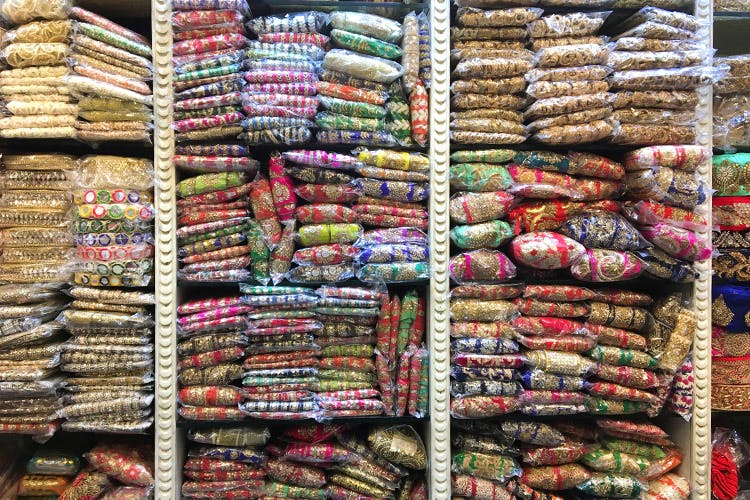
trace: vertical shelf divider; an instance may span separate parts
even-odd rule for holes
[[[430,430],[429,434],[430,488],[432,499],[448,499],[451,493],[450,454],[450,370],[449,265],[450,253],[449,230],[449,166],[450,144],[449,128],[450,78],[450,0],[432,0],[430,7],[432,80],[430,92],[430,147],[429,154],[431,163],[430,196],[430,217],[431,233],[430,244],[431,272],[429,309],[430,339]]]
[[[156,316],[155,346],[156,354],[155,446],[156,500],[166,500],[179,498],[178,469],[179,464],[176,421],[177,364],[176,359],[176,323],[177,287],[175,176],[172,160],[174,152],[174,132],[172,128],[173,98],[173,87],[171,2],[167,0],[152,0],[152,33],[154,74],[153,87],[155,189],[155,197],[157,217],[155,231],[156,260],[155,268]]]
[[[711,494],[711,382],[711,312],[712,258],[695,263],[695,268],[699,275],[693,286],[693,308],[698,318],[693,347],[694,377],[693,396],[694,400],[691,427],[691,497],[695,500],[711,500]],[[712,151],[713,141],[713,86],[706,86],[698,90],[699,102],[697,112],[697,143]],[[697,211],[707,220],[707,226],[700,235],[711,243],[712,212],[711,191],[712,162],[708,160],[698,167],[699,176],[707,184],[707,202],[697,207]],[[695,15],[707,25],[707,48],[713,48],[713,2],[709,0],[695,0]],[[709,50],[704,65],[713,66],[713,55]]]

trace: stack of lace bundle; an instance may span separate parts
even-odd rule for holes
[[[241,413],[254,418],[287,420],[313,418],[317,406],[311,394],[319,386],[317,356],[319,347],[313,334],[323,326],[316,318],[316,306],[320,300],[313,289],[298,287],[257,286],[240,284],[241,303],[251,309],[247,317],[247,333],[248,345],[245,351],[244,371],[241,391],[243,400],[240,406]]]
[[[535,21],[542,15],[542,10],[535,8],[520,8],[489,10],[465,7],[458,10],[457,25],[451,32],[452,47],[451,58],[457,64],[453,71],[451,89],[452,96],[451,139],[459,144],[516,144],[526,141],[527,135],[522,112],[528,102],[523,93],[526,89],[525,75],[534,67],[533,54],[525,48],[528,23]]]
[[[244,85],[242,66],[243,54],[242,50],[248,42],[243,23],[248,11],[246,0],[221,0],[205,2],[197,2],[189,0],[174,0],[171,5],[175,11],[171,21],[175,32],[173,50],[175,105],[174,125],[177,142],[205,140],[234,139],[243,131],[240,122],[245,118],[241,105],[241,91]],[[178,153],[205,156],[237,156],[224,150],[216,152]]]
[[[558,420],[545,423],[508,418],[499,421],[457,422],[457,432],[453,433],[452,476],[452,495],[470,498],[543,498],[558,499],[568,494],[573,498],[618,498],[671,498],[675,500],[687,500],[690,495],[689,481],[673,471],[682,463],[683,455],[666,432],[656,425],[641,421],[601,418],[594,421],[583,420],[573,423]]]
[[[41,282],[66,282],[70,276],[69,255],[73,244],[68,230],[70,201],[69,193],[72,188],[77,168],[77,158],[61,154],[28,154],[24,155],[4,155],[2,162],[4,169],[0,170],[0,208],[0,248],[2,252],[0,259],[0,282],[30,283]]]
[[[263,448],[272,436],[269,427],[224,427],[188,431],[189,449],[184,465],[183,474],[185,478],[181,488],[181,498],[190,499],[223,494],[230,498],[256,498],[262,496],[267,472],[265,468],[268,458]]]
[[[62,283],[46,283],[40,281],[33,284],[6,284],[0,285],[0,363],[0,433],[31,434],[47,440],[59,427],[58,413],[62,408],[61,390],[65,383],[64,378],[59,372],[61,340],[64,336],[63,325],[54,319],[67,304],[67,300],[60,291]]]
[[[78,120],[75,125],[78,139],[91,142],[110,141],[133,141],[150,142],[152,92],[149,82],[152,76],[151,61],[152,54],[151,45],[148,39],[103,17],[79,7],[71,7],[70,14],[75,21],[71,52],[67,60],[71,73],[68,81],[72,90],[79,95]]]
[[[646,272],[659,278],[679,282],[693,281],[697,277],[691,263],[710,259],[713,253],[710,243],[700,233],[707,230],[705,218],[695,209],[706,200],[706,186],[697,178],[696,171],[704,163],[709,161],[712,152],[703,147],[691,145],[665,145],[647,147],[631,151],[625,156],[623,164],[627,172],[626,179],[628,198],[632,201],[625,204],[623,212],[634,224],[643,236],[653,247],[640,250],[638,254]],[[731,202],[725,212],[730,224],[734,217]],[[716,222],[720,227],[723,223],[719,215]]]
[[[714,145],[728,150],[733,146],[742,146],[750,144],[750,132],[748,132],[748,121],[750,117],[750,86],[748,82],[750,74],[750,55],[737,55],[725,57],[714,57],[714,67],[728,67],[727,76],[717,81],[714,86]]]
[[[452,94],[451,137],[454,142],[464,144],[516,144],[524,142],[527,137],[527,130],[523,123],[522,112],[528,101],[523,94],[527,87],[525,76],[534,66],[533,54],[525,48],[528,23],[537,21],[542,14],[542,10],[535,8],[520,8],[489,10],[465,7],[458,10],[457,27],[452,28],[451,39],[453,48],[451,56],[456,65],[453,71],[451,88]]]
[[[398,282],[413,281],[429,277],[429,250],[424,234],[429,226],[427,204],[429,193],[429,160],[423,154],[381,149],[375,150],[361,148],[354,151],[361,164],[356,171],[362,176],[355,181],[359,194],[354,210],[360,223],[366,228],[370,228],[355,245],[360,249],[356,259],[360,267],[357,275],[362,281],[371,282],[375,281]]]
[[[526,109],[524,115],[535,140],[548,145],[565,145],[597,142],[613,134],[612,110],[609,104],[611,95],[607,92],[610,86],[604,80],[608,72],[605,65],[610,51],[604,44],[603,38],[596,35],[606,19],[601,14],[576,12],[568,14],[552,14],[530,23],[528,27],[532,46],[536,52],[535,59],[536,68],[527,75],[530,82],[526,93],[537,100]]]
[[[153,269],[153,220],[155,215],[152,200],[153,166],[149,160],[128,157],[90,156],[80,160],[77,188],[73,191],[73,230],[76,241],[76,268],[74,272],[73,307],[63,312],[62,319],[74,337],[64,348],[62,370],[73,374],[68,388],[71,394],[62,413],[68,420],[63,426],[70,430],[98,430],[116,432],[142,432],[151,425],[151,403],[153,399],[153,345],[151,341],[152,314],[149,308],[154,302],[153,294],[136,291],[121,291],[116,288],[142,288],[149,285]]]
[[[4,95],[5,107],[11,116],[0,119],[0,138],[76,138],[77,107],[66,77],[68,70],[66,64],[73,27],[67,13],[68,2],[64,0],[53,0],[49,2],[5,2],[0,9],[0,14],[16,27],[5,34],[10,43],[2,51],[1,56],[9,69],[0,72],[0,93]]]
[[[252,19],[246,24],[259,39],[249,42],[245,54],[244,68],[248,71],[243,75],[247,83],[242,94],[243,109],[248,117],[243,122],[244,133],[239,137],[249,144],[296,144],[309,142],[312,136],[313,119],[317,111],[318,105],[316,84],[318,68],[324,57],[329,38],[321,33],[328,17],[317,11],[284,15],[280,17],[270,16]]]
[[[275,214],[268,181],[249,182],[247,171],[228,171],[203,174],[183,180],[177,185],[178,203],[178,254],[183,265],[179,272],[180,278],[189,281],[214,281],[235,282],[252,278],[265,284],[269,279],[269,240],[259,222],[260,215],[266,214],[273,222]],[[256,219],[251,219],[251,205],[256,214]],[[251,159],[253,165],[258,163]]]
[[[428,353],[423,344],[426,318],[426,301],[424,297],[420,297],[417,290],[412,290],[401,296],[395,293],[383,298],[379,317],[375,328],[376,336],[375,366],[382,399],[386,415],[404,416],[408,414],[420,418],[424,417],[427,411],[428,373]]]
[[[189,432],[188,438],[192,443],[184,468],[185,481],[182,486],[182,497],[187,499],[213,497],[218,493],[224,498],[330,498],[340,500],[351,498],[393,498],[400,493],[414,499],[427,499],[426,485],[422,474],[427,462],[425,447],[419,434],[410,426],[348,428],[339,424],[305,424],[289,426],[282,429],[262,427],[211,428]]]
[[[403,74],[402,65],[396,61],[402,57],[403,51],[397,43],[404,37],[401,23],[371,14],[344,12],[336,12],[331,15],[332,43],[337,46],[326,54],[318,90],[322,107],[326,110],[316,117],[316,124],[320,130],[317,134],[317,141],[329,144],[354,144],[391,147],[398,144],[413,145],[409,102],[400,79]],[[391,117],[386,121],[386,114]]]
[[[151,189],[153,184],[153,166],[150,160],[137,158],[100,155],[93,155],[80,159],[78,184],[73,193],[73,232],[76,239],[76,252],[79,265],[73,278],[76,284],[88,286],[109,286],[142,287],[150,283],[153,270],[153,222],[155,214]]]
[[[62,429],[79,432],[142,433],[151,428],[154,384],[152,316],[151,307],[155,301],[152,293],[102,288],[74,286],[70,292],[74,299],[70,308],[63,312],[61,319],[72,336],[62,347],[62,370],[68,373],[66,389],[65,406],[59,414],[66,419]]]
[[[234,384],[240,380],[243,373],[242,360],[247,343],[245,314],[251,311],[251,307],[243,304],[238,295],[207,299],[200,299],[187,302],[178,307],[178,328],[179,342],[177,347],[180,389],[178,394],[179,414],[187,420],[220,421],[242,420],[244,416],[239,412],[240,389]]]
[[[679,12],[673,12],[653,7],[644,7],[622,23],[617,29],[619,33],[611,42],[612,52],[607,62],[614,71],[610,78],[611,88],[617,91],[614,101],[615,117],[621,124],[612,138],[613,143],[635,145],[674,144],[691,144],[695,142],[695,107],[697,103],[696,89],[712,83],[712,68],[701,66],[707,55],[701,47],[701,40],[707,36],[706,29],[696,17]]]
[[[717,279],[733,282],[745,283],[749,280],[744,269],[750,255],[750,241],[749,237],[750,220],[744,212],[750,195],[744,173],[750,162],[750,153],[735,153],[731,154],[714,155],[712,159],[713,169],[712,186],[715,190],[712,199],[719,226],[714,228],[712,241],[717,252],[714,256],[712,268]]]
[[[10,69],[0,73],[0,90],[5,97],[7,111],[14,116],[2,119],[2,136],[10,138],[74,138],[95,142],[109,140],[150,141],[151,105],[151,91],[148,81],[152,76],[150,43],[146,38],[103,17],[79,7],[68,8],[67,2],[56,0],[27,9],[17,4],[5,3],[2,15],[19,26],[6,34],[11,42],[2,52]]]
[[[296,182],[295,191],[299,199],[310,203],[296,206],[296,221],[299,225],[296,236],[298,249],[293,256],[293,262],[298,265],[288,273],[288,280],[298,283],[333,283],[354,277],[353,261],[358,251],[353,245],[362,234],[362,227],[358,222],[357,214],[351,207],[357,196],[356,188],[352,184],[355,178],[350,172],[354,171],[360,164],[356,158],[345,154],[319,150],[292,150],[281,154],[285,163],[283,172]]]
[[[348,12],[336,12],[331,15],[331,40],[334,47],[326,56],[323,69],[348,74],[350,78],[341,76],[339,80],[318,82],[318,88],[324,110],[316,116],[316,124],[319,129],[318,140],[325,143],[369,144],[383,146],[394,146],[397,140],[411,144],[409,106],[398,78],[402,75],[402,66],[395,61],[402,57],[402,50],[398,44],[404,34],[400,23],[371,14]],[[390,109],[393,121],[389,128],[385,116]],[[389,97],[398,103],[385,105]],[[389,83],[392,91],[390,97],[387,91]]]
[[[378,291],[362,288],[339,288],[323,286],[316,291],[319,297],[315,310],[322,327],[316,334],[316,343],[321,347],[318,374],[318,402],[320,410],[320,418],[334,418],[383,415],[388,404],[385,393],[381,401],[381,394],[377,389],[374,354],[376,323],[381,312],[381,295]]]
[[[692,404],[692,389],[689,380],[692,365],[687,358],[692,342],[691,330],[695,324],[695,315],[683,306],[682,297],[677,294],[667,296],[655,302],[649,295],[628,290],[593,290],[569,285],[508,285],[463,285],[453,289],[451,312],[454,322],[452,326],[452,414],[459,418],[484,418],[518,411],[530,416],[545,416],[587,413],[602,415],[645,413],[652,417],[659,415],[665,404],[678,415],[689,418]],[[495,300],[463,299],[481,294]],[[527,370],[514,377],[514,370],[525,366]],[[476,319],[496,321],[488,325],[480,323]]]

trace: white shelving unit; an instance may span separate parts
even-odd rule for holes
[[[172,128],[172,34],[170,1],[152,0],[151,7],[154,72],[154,160],[156,172],[155,198],[157,207],[155,273],[157,302],[156,315],[156,393],[155,425],[157,500],[179,499],[184,442],[183,430],[177,428],[176,309],[180,297],[176,277],[176,173],[171,161],[174,150],[174,134]],[[448,203],[450,195],[449,179],[450,35],[451,0],[432,0],[429,5],[432,34],[432,87],[430,93],[430,143],[431,173],[430,228],[432,277],[429,284],[430,414],[424,426],[430,462],[428,473],[432,500],[450,500],[450,416],[449,369],[450,363],[448,262],[450,257]],[[682,473],[691,476],[694,500],[710,500],[710,285],[710,260],[698,265],[702,276],[694,285],[693,301],[699,320],[694,343],[695,378],[695,404],[692,422],[688,424],[676,418],[669,420],[669,426],[686,455]],[[701,91],[699,109],[699,144],[710,148],[712,144],[711,88]],[[121,3],[104,0],[90,0],[91,4],[118,4],[115,10],[103,8],[99,11],[116,13],[128,9],[147,8],[147,1]],[[697,0],[695,14],[710,24],[712,20],[711,0]],[[710,162],[700,168],[699,173],[709,183],[711,169]],[[702,215],[710,220],[710,199],[702,208]]]

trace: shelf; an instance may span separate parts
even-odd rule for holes
[[[147,19],[151,14],[151,4],[150,0],[130,0],[126,2],[113,0],[77,0],[76,5],[92,11],[111,19],[115,18],[119,22],[121,17],[130,19],[141,18]]]
[[[714,22],[733,21],[738,21],[745,20],[750,21],[750,12],[714,12]]]
[[[42,153],[64,153],[82,156],[87,154],[92,155],[101,154],[131,156],[153,158],[153,145],[140,142],[116,141],[99,142],[95,148],[90,144],[72,139],[51,139],[0,139],[0,154],[21,151],[30,151]]]
[[[406,4],[402,2],[378,2],[335,0],[249,0],[251,10],[254,16],[265,15],[271,13],[302,11],[313,10],[327,12],[331,12],[335,10],[343,10],[361,12],[369,12],[390,17],[400,17],[412,11],[418,12],[428,9],[429,2],[418,2]]]
[[[312,424],[318,422],[315,418],[282,421],[278,420],[268,420],[249,418],[239,421],[192,421],[178,418],[177,424],[179,428],[190,429],[200,429],[220,427],[223,428],[232,427],[265,425],[273,427],[278,426],[285,426],[299,424]],[[346,423],[356,425],[374,424],[389,425],[399,424],[400,425],[425,423],[429,421],[429,415],[423,418],[419,418],[411,416],[396,417],[386,416],[376,416],[341,418],[327,419],[324,423]]]

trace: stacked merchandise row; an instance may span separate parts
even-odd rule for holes
[[[239,421],[248,418],[274,420],[321,419],[387,415],[424,417],[427,407],[427,354],[424,348],[424,311],[416,292],[409,292],[402,298],[364,288],[323,286],[317,289],[298,287],[275,287],[241,284],[240,295],[187,302],[178,307],[182,341],[178,344],[181,416],[189,420]],[[226,312],[225,320],[195,320],[215,312]],[[241,387],[231,385],[241,378]]]
[[[68,155],[40,154],[36,155],[8,155],[3,159],[4,189],[3,253],[2,316],[3,399],[10,403],[3,416],[4,432],[29,434],[48,438],[59,428],[76,431],[141,432],[149,428],[153,387],[153,350],[150,306],[154,301],[153,293],[125,292],[110,287],[148,287],[153,265],[153,207],[151,200],[153,168],[149,160],[97,155],[79,159]]]
[[[749,352],[741,345],[746,339],[748,325],[743,323],[744,307],[738,305],[748,290],[743,286],[747,280],[743,268],[747,260],[746,230],[750,227],[743,207],[747,200],[744,185],[744,169],[748,159],[747,154],[733,152],[747,144],[747,95],[748,55],[736,55],[725,57],[714,57],[714,64],[726,66],[729,74],[714,85],[714,147],[723,150],[723,154],[715,154],[713,161],[713,185],[715,190],[713,204],[714,229],[713,240],[716,251],[713,261],[712,323],[714,327],[712,338],[712,378],[716,381],[712,386],[712,408],[718,410],[745,410],[748,406],[742,395],[742,386],[747,384],[748,379],[743,373]],[[745,11],[737,2],[726,2],[715,6],[716,11]]]
[[[750,144],[750,129],[748,123],[750,119],[750,85],[748,81],[750,74],[750,55],[737,55],[736,56],[718,57],[714,58],[714,65],[727,71],[726,76],[718,80],[714,86],[714,146],[726,150],[731,150],[736,147],[742,147]]]
[[[695,145],[697,92],[723,70],[704,66],[706,28],[694,16],[648,6],[628,17],[620,13],[576,12],[557,13],[533,7],[500,8],[499,3],[459,0],[452,34],[451,193],[451,348],[452,484],[454,498],[508,498],[689,498],[689,481],[675,473],[683,454],[665,431],[646,419],[672,413],[691,419],[693,394],[692,342],[697,323],[686,286],[700,277],[694,264],[712,258],[703,207],[710,193],[696,173],[711,159],[711,150]],[[590,146],[566,152],[538,149],[540,144],[555,147],[614,142],[607,157]],[[524,149],[487,149],[488,145],[524,144],[534,144]],[[650,292],[669,283],[677,292]]]
[[[0,421],[2,432],[28,434],[43,437],[51,436],[60,426],[57,414],[63,406],[59,393],[64,384],[64,376],[59,372],[64,325],[55,318],[70,302],[62,292],[72,275],[68,262],[73,245],[68,227],[71,202],[69,194],[73,188],[76,158],[62,155],[5,155],[2,159],[0,204],[2,208],[0,236],[2,259],[0,266],[0,316],[2,373],[0,387],[4,407]]]
[[[178,306],[178,412],[192,440],[205,444],[258,447],[239,450],[204,446],[190,451],[185,467],[184,497],[201,497],[225,480],[226,495],[326,498],[349,498],[353,495],[388,496],[396,491],[422,499],[426,493],[424,482],[403,481],[408,472],[376,444],[380,438],[405,440],[405,451],[421,449],[422,464],[406,466],[422,471],[426,458],[421,438],[408,426],[374,430],[368,445],[351,435],[344,440],[343,425],[326,424],[289,427],[294,420],[342,421],[365,417],[423,417],[427,414],[428,382],[425,281],[429,279],[428,211],[430,163],[422,150],[428,142],[429,31],[424,14],[413,13],[393,19],[360,12],[307,12],[252,17],[245,1],[194,2],[173,0],[175,120],[176,147],[179,277],[189,300]],[[204,433],[200,422],[236,423],[259,420],[288,423],[280,429],[279,444],[268,443],[268,431],[231,426]],[[265,436],[260,443],[225,442],[258,434]],[[211,291],[199,291],[202,283],[211,285]]]
[[[0,14],[12,27],[4,34],[2,54],[3,69],[0,73],[0,90],[5,117],[0,120],[0,138],[69,138],[94,143],[105,141],[150,141],[152,116],[150,81],[152,77],[151,46],[146,38],[99,15],[61,0],[49,2],[4,2]]]
[[[146,500],[152,497],[154,483],[153,470],[153,445],[137,440],[126,442],[120,441],[99,443],[82,454],[78,452],[79,446],[68,447],[63,451],[49,447],[40,447],[29,456],[22,451],[24,445],[19,442],[8,442],[0,462],[0,475],[3,492],[13,498],[58,498],[62,500],[75,500],[94,497],[109,500]]]
[[[469,7],[475,2],[460,2],[452,34],[453,50],[451,137],[455,144],[521,144],[528,140],[552,146],[583,144],[605,141],[623,145],[690,144],[695,141],[695,107],[698,101],[696,89],[710,83],[722,70],[703,66],[707,53],[705,47],[707,28],[692,16],[648,6],[607,30],[611,37],[601,36],[609,12],[545,13],[542,9],[533,7],[487,10]]]
[[[86,156],[54,153],[24,154],[20,141],[18,151],[3,155],[0,173],[2,220],[0,227],[0,303],[3,338],[0,347],[2,362],[2,432],[31,435],[40,442],[48,439],[57,431],[140,434],[150,430],[154,387],[153,348],[153,294],[147,292],[153,275],[153,166],[150,160],[101,154]],[[3,96],[2,138],[73,139],[95,143],[112,140],[149,141],[152,117],[150,80],[152,72],[150,42],[140,35],[97,14],[65,2],[18,1],[0,5],[3,22],[10,25],[3,40],[0,92]],[[78,152],[89,149],[71,142],[60,142],[59,147]],[[56,150],[58,142],[30,147]]]
[[[233,0],[200,5],[204,10],[194,10],[192,2],[173,2],[175,39],[173,49],[175,100],[175,129],[177,142],[209,140],[238,140],[247,145],[289,145],[316,142],[320,144],[382,146],[425,146],[427,141],[427,89],[430,84],[428,27],[425,15],[409,14],[400,22],[365,13],[339,12],[328,15],[315,11],[250,19],[246,1]]]
[[[728,76],[714,85],[714,133],[715,147],[723,149],[726,153],[714,155],[712,185],[715,190],[713,200],[713,239],[715,254],[713,258],[712,315],[713,330],[712,335],[712,408],[716,410],[745,410],[749,407],[743,392],[750,380],[746,374],[750,352],[745,346],[750,325],[745,318],[746,312],[745,298],[748,293],[746,268],[748,260],[748,249],[747,232],[750,227],[750,219],[745,208],[749,200],[745,184],[745,170],[750,160],[750,154],[739,152],[730,152],[746,144],[745,103],[747,89],[743,88],[747,79],[748,55],[715,58],[715,63],[729,66]]]
[[[155,216],[152,197],[153,167],[151,160],[135,158],[97,155],[81,158],[78,169],[78,187],[73,193],[72,228],[76,246],[74,255],[73,286],[67,293],[74,299],[62,314],[61,319],[72,337],[62,346],[62,370],[67,373],[65,407],[60,415],[67,419],[62,425],[65,430],[122,433],[143,433],[152,426],[153,378],[153,294],[147,291],[153,272],[153,221]]]
[[[410,425],[358,427],[341,424],[302,424],[283,428],[253,427],[199,429],[188,433],[190,447],[184,467],[185,481],[182,486],[182,498],[204,498],[210,492],[227,495],[219,498],[297,498],[346,500],[352,498],[394,498],[414,500],[425,500],[429,498],[423,472],[427,466],[427,454],[421,438]]]

